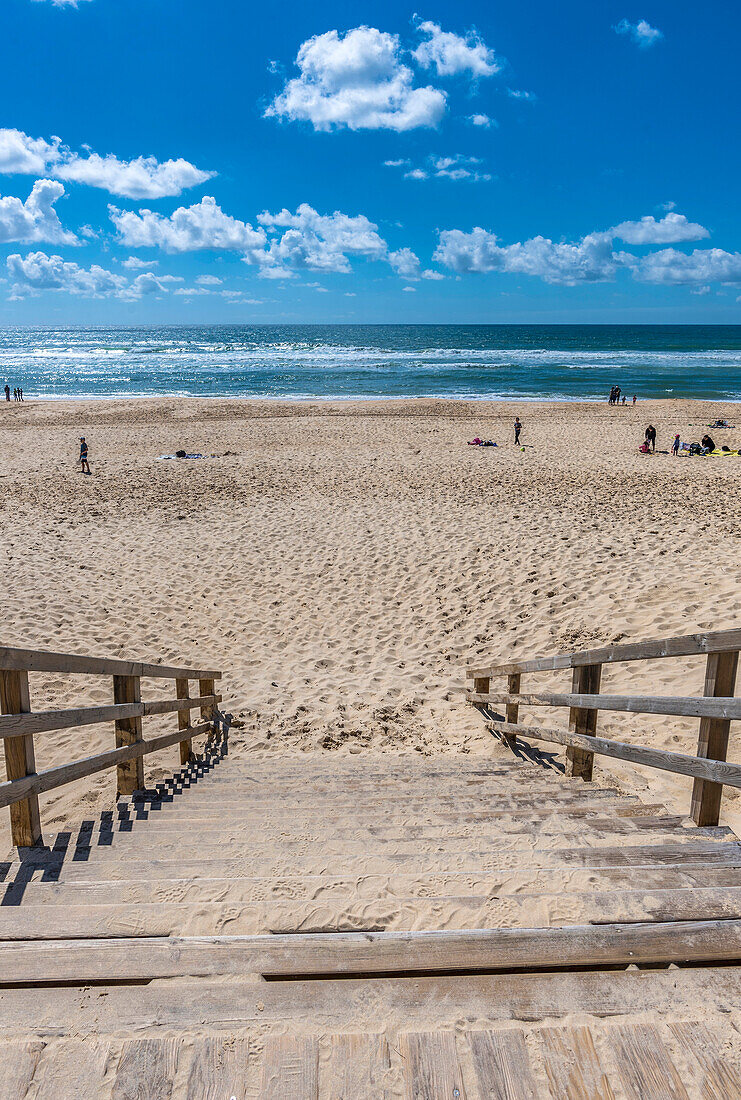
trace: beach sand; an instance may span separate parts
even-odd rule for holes
[[[519,657],[739,625],[740,460],[642,456],[637,449],[649,421],[657,426],[659,451],[668,451],[674,432],[698,440],[715,417],[734,417],[734,406],[686,401],[640,402],[635,409],[596,404],[463,402],[436,400],[303,404],[160,398],[122,401],[13,403],[0,407],[3,645],[223,668],[223,707],[244,724],[232,731],[232,751],[266,753],[305,750],[331,765],[336,754],[394,752],[495,754],[505,752],[459,695],[467,661]],[[704,680],[703,658],[606,667],[602,689],[673,694],[699,693]],[[695,753],[697,720],[600,714],[600,732],[619,739]],[[42,821],[48,832],[110,806],[116,789],[113,770],[42,797]],[[687,813],[691,780],[596,758],[595,775]],[[31,676],[34,708],[111,702],[113,689],[107,678]],[[37,736],[37,767],[44,768],[114,746],[111,725]],[[170,774],[177,765],[177,747],[144,761],[148,780]],[[569,672],[523,678],[523,690],[570,689]],[[565,725],[566,714],[522,708],[522,719]],[[75,461],[81,434],[89,443],[92,477],[81,475]],[[180,448],[217,457],[163,462],[157,457]],[[739,793],[726,788],[724,806],[728,823],[738,822]],[[174,727],[172,715],[145,720],[145,736]],[[516,413],[523,419],[523,450],[513,446],[511,425]],[[740,446],[740,429],[714,433],[717,443]],[[498,441],[497,449],[465,446],[475,434]],[[2,812],[0,847],[10,849],[8,814]],[[149,696],[172,696],[171,683],[153,684]],[[733,734],[730,759],[741,759]]]

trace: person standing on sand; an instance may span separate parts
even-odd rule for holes
[[[520,433],[522,429],[522,424],[517,416],[514,423],[514,439],[515,445],[519,445],[520,441]]]
[[[654,454],[656,445],[656,428],[652,425],[650,423],[645,432],[645,437],[646,443],[651,449]]]
[[[637,398],[635,394],[634,394],[632,398],[632,405],[635,406],[636,404]]]
[[[18,399],[21,403],[22,402],[24,401],[23,392],[22,388],[18,388]]]
[[[680,436],[678,432],[674,438],[672,445],[672,454],[675,458],[678,454],[680,443]]]
[[[81,465],[81,472],[87,474],[91,473],[88,461],[88,446],[84,437],[80,437],[80,454],[79,461]]]
[[[10,389],[9,384],[6,383],[4,387],[6,403],[10,401]]]

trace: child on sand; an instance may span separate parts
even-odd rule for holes
[[[515,445],[519,445],[520,439],[520,433],[522,429],[522,424],[517,416],[514,423],[514,439]]]
[[[674,438],[672,445],[672,455],[676,457],[678,453],[680,446],[680,435],[677,433]]]

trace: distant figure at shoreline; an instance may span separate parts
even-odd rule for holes
[[[634,394],[632,398],[632,405],[635,406],[636,404],[637,398],[635,394]]]
[[[4,387],[6,403],[10,401],[10,388],[8,383],[6,383]]]
[[[515,445],[519,445],[520,441],[520,435],[522,428],[522,423],[517,416],[514,423],[514,439]]]
[[[87,474],[91,473],[88,461],[88,446],[84,437],[80,437],[80,453],[79,460],[81,467],[81,472]]]

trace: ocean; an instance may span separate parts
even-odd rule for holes
[[[0,385],[22,386],[26,397],[61,398],[133,397],[159,395],[309,399],[358,399],[423,396],[531,400],[605,399],[612,385],[619,385],[630,400],[634,393],[643,399],[673,397],[741,400],[741,326],[519,325],[240,325],[228,326],[9,328],[0,330]]]

